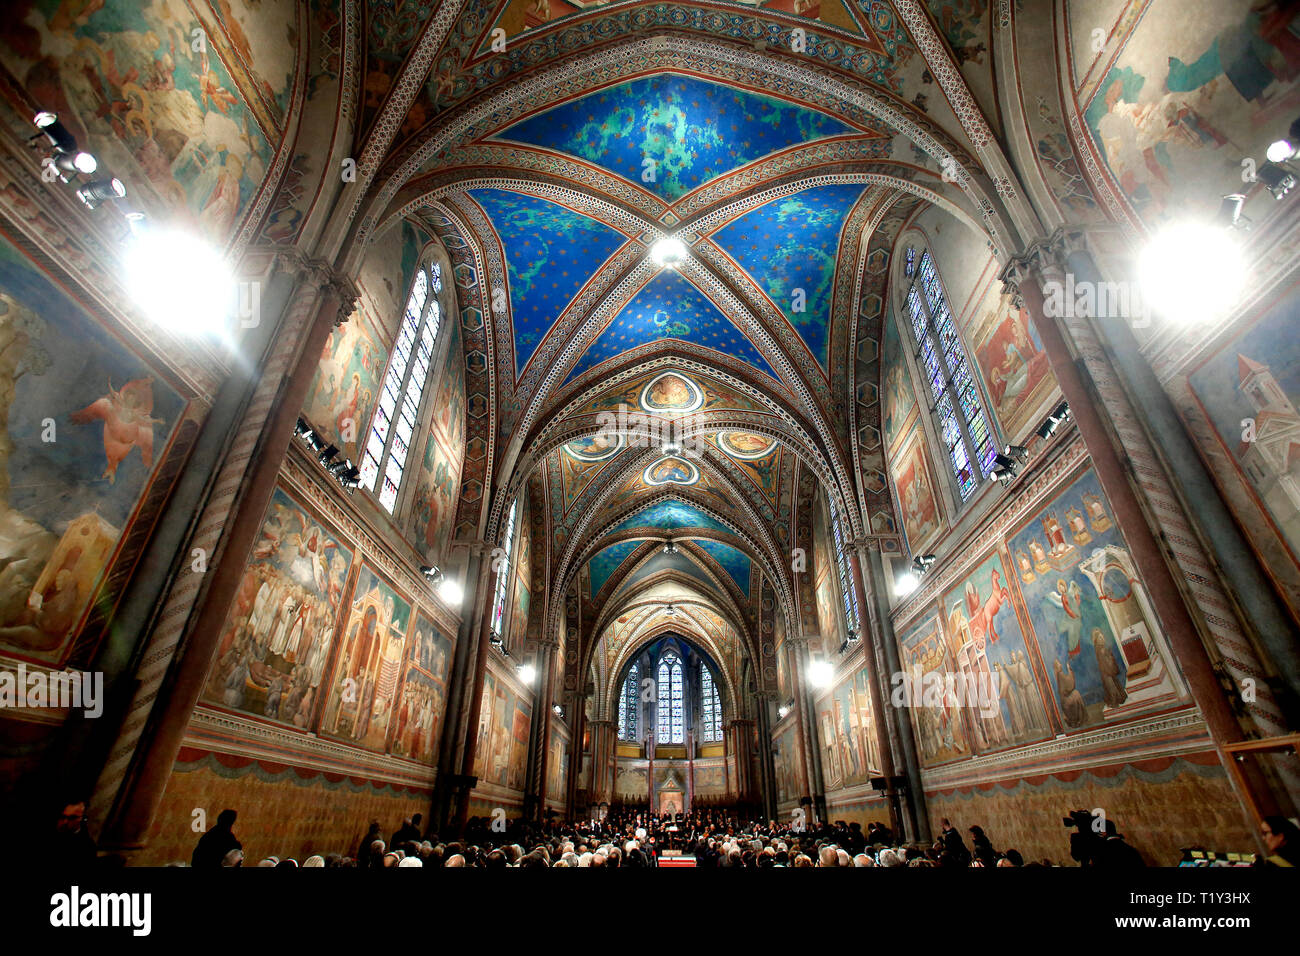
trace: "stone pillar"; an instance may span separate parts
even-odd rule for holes
[[[556,645],[552,642],[538,642],[536,646],[535,663],[537,688],[534,692],[534,718],[530,731],[530,756],[528,786],[525,792],[525,818],[540,820],[545,819],[545,808],[551,722],[553,717],[551,692]]]
[[[1023,256],[1011,260],[1003,272],[1004,281],[1014,289],[1040,335],[1047,357],[1091,458],[1094,469],[1128,543],[1134,563],[1141,568],[1149,597],[1163,630],[1187,680],[1189,690],[1206,723],[1216,751],[1230,780],[1236,781],[1230,757],[1222,745],[1240,741],[1244,736],[1222,691],[1202,643],[1198,627],[1190,612],[1130,480],[1128,466],[1112,435],[1104,403],[1092,386],[1084,361],[1073,354],[1059,318],[1046,315],[1044,283],[1066,283],[1058,251],[1045,244],[1036,244]],[[1251,805],[1249,795],[1241,794],[1243,807]]]
[[[210,557],[205,575],[181,574],[172,581],[140,659],[136,689],[91,800],[92,815],[104,818],[100,847],[130,850],[142,847],[158,808],[192,713],[207,678],[225,621],[260,529],[308,389],[331,331],[353,312],[358,294],[352,282],[324,262],[307,260],[296,252],[281,259],[280,268],[298,275],[298,287],[278,325],[261,367],[252,368],[250,395],[241,420],[228,436],[230,444],[184,550],[202,548]]]
[[[590,725],[591,729],[591,743],[592,763],[590,779],[591,783],[590,800],[592,804],[608,803],[612,801],[614,780],[613,776],[614,742],[617,732],[616,724],[608,720],[592,720]]]
[[[881,720],[888,724],[895,755],[895,773],[901,766],[908,783],[902,802],[903,819],[907,839],[929,843],[930,829],[924,806],[924,791],[912,724],[906,709],[893,706],[891,677],[902,672],[898,648],[889,609],[887,594],[888,583],[880,553],[872,539],[855,541],[857,566],[864,580],[864,588],[867,632],[870,637],[870,652],[874,652],[880,675],[890,675],[890,679],[881,683],[881,695],[886,708],[879,712]]]
[[[820,813],[826,804],[824,778],[818,732],[815,696],[808,679],[810,659],[808,638],[800,637],[789,640],[795,649],[794,674],[795,697],[798,723],[804,757],[803,761],[804,791],[800,796],[807,796],[812,800],[813,814]]]
[[[875,735],[882,762],[881,770],[886,780],[886,796],[891,828],[895,833],[906,832],[910,835],[915,831],[915,820],[909,821],[905,832],[904,823],[907,816],[902,807],[903,797],[896,785],[896,765],[894,757],[896,749],[901,750],[894,723],[887,715],[887,707],[891,697],[881,689],[888,686],[888,670],[882,670],[880,656],[884,640],[871,608],[867,607],[868,620],[873,622],[870,640],[864,640],[863,662],[867,672],[869,692],[875,726],[870,730]],[[869,603],[858,554],[854,548],[846,544],[845,549],[853,577],[852,584],[863,597],[863,604]],[[859,638],[863,639],[864,622],[859,621]]]

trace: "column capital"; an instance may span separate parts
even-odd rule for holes
[[[275,270],[294,277],[300,282],[307,282],[337,298],[340,304],[333,323],[336,327],[349,318],[356,308],[360,298],[360,292],[353,278],[340,271],[328,260],[309,256],[295,246],[276,252],[274,263]]]
[[[1060,276],[1065,272],[1068,256],[1077,251],[1088,249],[1087,231],[1080,226],[1061,226],[1050,235],[1032,241],[1021,254],[1010,258],[999,275],[1005,291],[1011,294],[1018,308],[1024,308],[1019,290],[1023,282],[1031,278],[1041,282],[1042,278]]]

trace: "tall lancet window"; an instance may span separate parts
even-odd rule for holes
[[[923,252],[913,269],[913,249],[908,249],[906,306],[917,348],[917,355],[934,403],[932,410],[963,502],[969,498],[984,476],[990,473],[998,449],[974,381],[963,345],[955,327],[943,286],[928,250]]]
[[[859,618],[857,598],[848,566],[849,559],[845,552],[845,542],[839,517],[833,498],[830,498],[831,525],[835,551],[837,568],[845,614],[846,628],[857,631]]]
[[[497,637],[501,637],[508,584],[510,579],[513,560],[512,552],[518,500],[516,499],[512,504],[501,546],[505,558],[500,563],[496,585],[491,623],[491,630]]]
[[[422,396],[428,379],[433,350],[440,322],[440,309],[437,297],[442,288],[441,270],[437,263],[432,263],[418,272],[413,282],[362,457],[360,484],[369,491],[374,492],[377,478],[382,474],[378,495],[379,503],[390,513],[394,512],[412,442],[417,428],[417,417]]]
[[[658,668],[657,695],[657,742],[662,743],[684,743],[684,706],[683,671],[680,659],[671,651],[661,657]]]
[[[719,694],[709,667],[701,662],[701,686],[702,740],[706,742],[713,742],[722,740],[721,725],[721,711]]]
[[[625,740],[636,740],[638,726],[640,671],[639,662],[634,662],[628,672],[622,687],[620,695],[618,716],[619,738]]]

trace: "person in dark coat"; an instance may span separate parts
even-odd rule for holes
[[[1147,865],[1137,850],[1126,842],[1112,821],[1107,820],[1105,824],[1106,837],[1097,846],[1095,850],[1093,866],[1098,868],[1123,869],[1143,868]]]
[[[402,826],[393,834],[390,844],[390,849],[396,849],[411,841],[420,841],[420,823],[423,815],[417,813],[413,817],[405,819]]]
[[[97,847],[86,828],[86,805],[84,800],[72,800],[64,804],[43,857],[52,863],[68,864],[75,869],[86,869],[95,865],[97,858]]]
[[[959,832],[951,824],[949,820],[945,818],[941,822],[943,832],[942,839],[944,849],[951,857],[955,865],[968,866],[971,859],[971,853],[964,843]]]
[[[355,857],[358,866],[363,867],[367,865],[371,846],[375,841],[382,841],[380,834],[381,825],[378,821],[372,820],[366,833],[360,842]]]
[[[242,845],[232,832],[237,815],[234,809],[225,809],[219,814],[216,825],[201,836],[193,852],[191,864],[193,868],[220,868],[226,855],[233,850],[242,850]]]

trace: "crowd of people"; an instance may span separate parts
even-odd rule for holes
[[[273,856],[249,861],[235,832],[237,811],[227,808],[197,842],[189,864],[196,868],[253,866],[266,867],[436,868],[445,867],[657,867],[666,857],[693,858],[697,867],[1046,867],[1059,865],[1048,859],[1026,861],[1016,849],[997,850],[981,826],[970,826],[964,835],[946,818],[932,843],[903,842],[884,824],[871,822],[865,831],[857,822],[743,821],[727,810],[707,810],[686,814],[660,815],[628,810],[601,811],[588,820],[564,821],[554,818],[541,823],[473,817],[462,833],[444,838],[422,828],[422,816],[416,813],[386,838],[380,823],[374,820],[353,851],[314,854],[301,861]],[[1147,865],[1108,819],[1104,827],[1080,826],[1070,836],[1069,854],[1074,865],[1106,869],[1131,869]],[[85,829],[84,804],[67,804],[56,822],[56,843],[66,861],[88,864],[95,860],[95,844]],[[1300,828],[1284,817],[1266,817],[1260,831],[1270,854],[1257,864],[1287,867],[1300,864]]]

